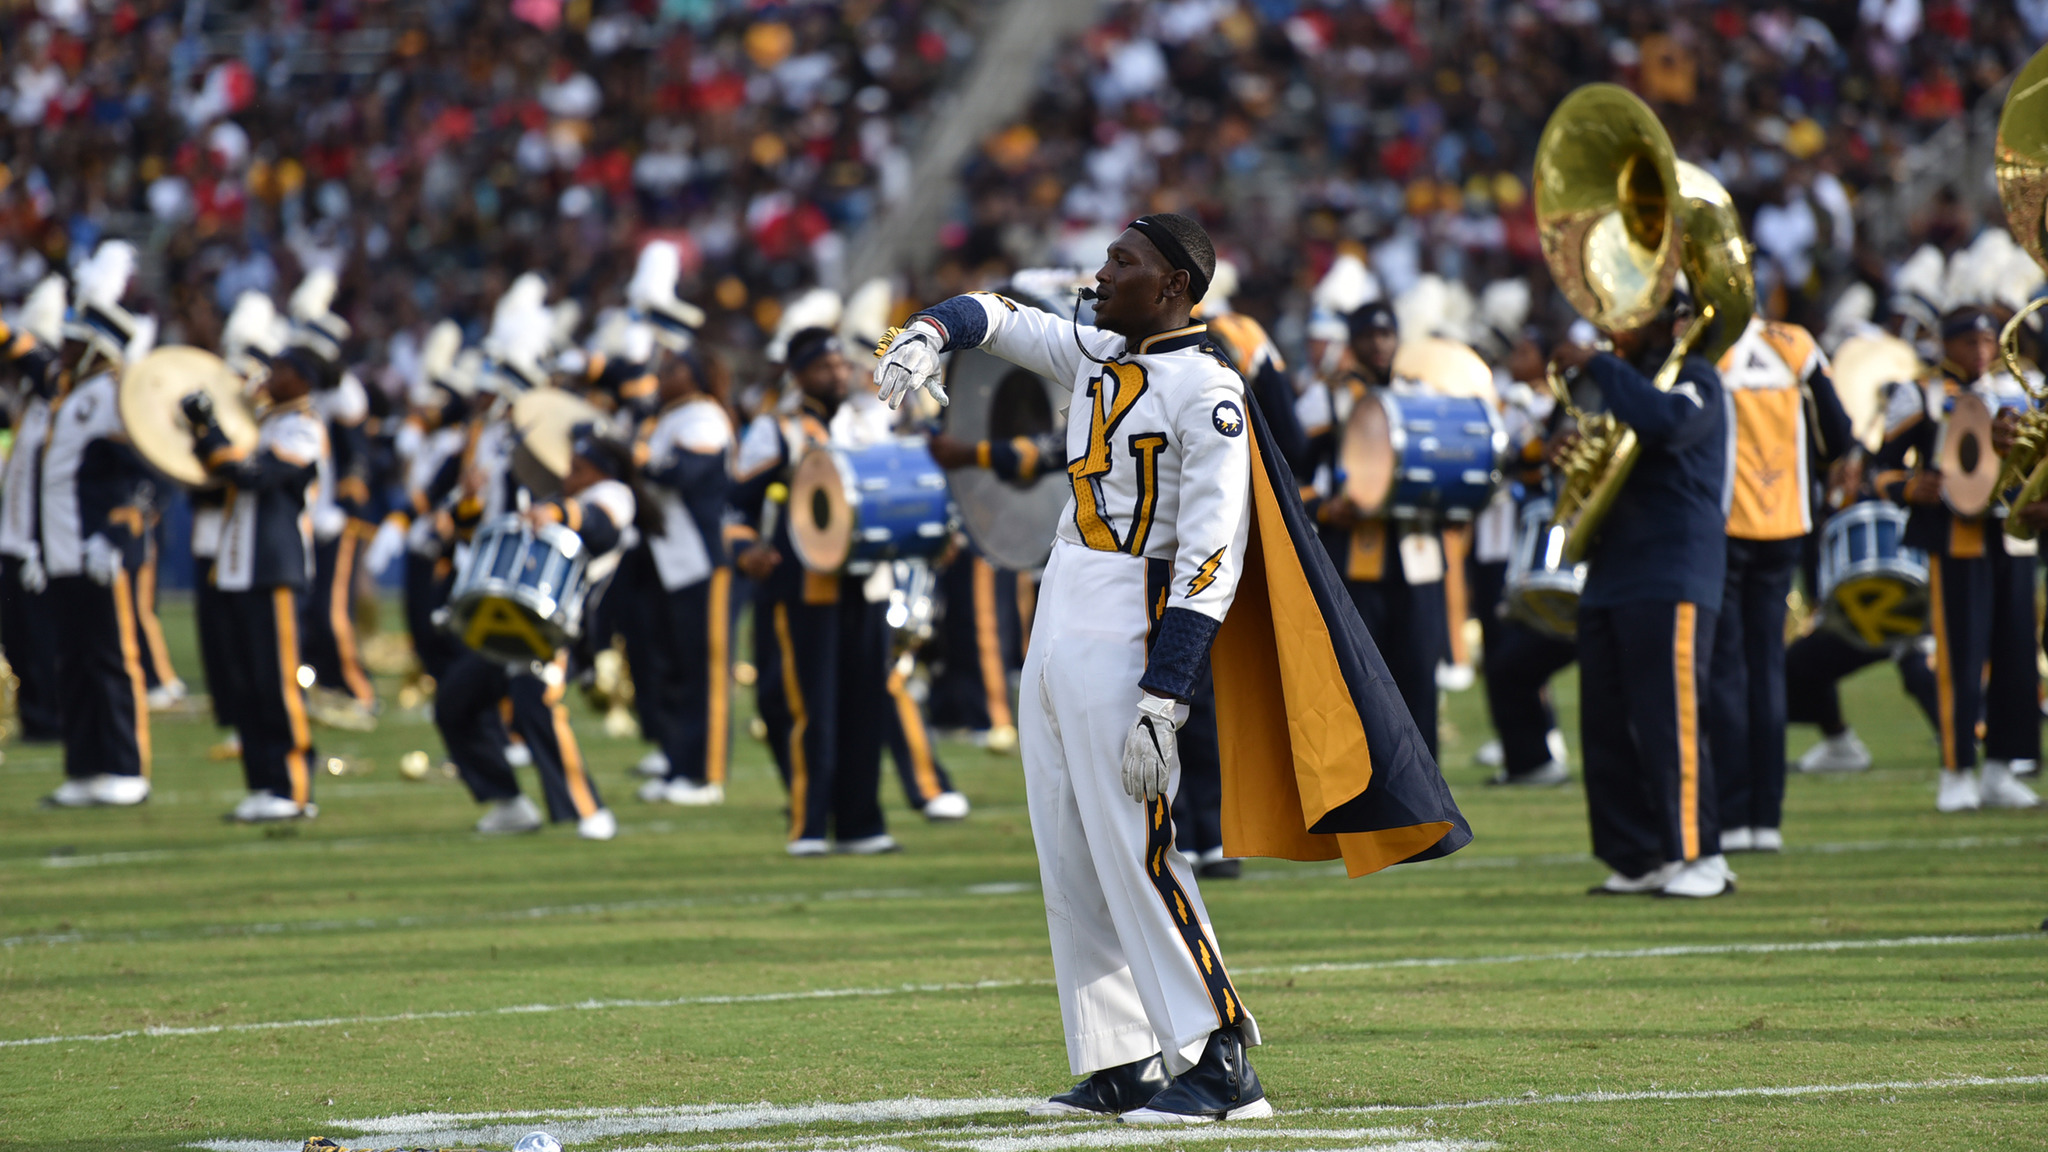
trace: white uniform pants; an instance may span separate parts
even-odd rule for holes
[[[1168,1072],[1177,1076],[1199,1060],[1209,1035],[1223,1025],[1240,1027],[1248,1045],[1259,1043],[1256,1025],[1246,1013],[1223,967],[1191,870],[1175,850],[1168,808],[1172,794],[1147,806],[1126,795],[1121,782],[1122,743],[1135,718],[1146,657],[1148,567],[1163,585],[1165,564],[1059,542],[1045,572],[1020,694],[1020,743],[1071,1068],[1078,1076],[1163,1053]]]

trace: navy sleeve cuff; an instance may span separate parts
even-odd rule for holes
[[[1220,625],[1219,621],[1190,609],[1174,607],[1166,609],[1155,627],[1146,670],[1139,687],[1155,695],[1169,696],[1182,701],[1191,699],[1208,660],[1210,649]]]
[[[964,348],[978,348],[987,339],[987,316],[981,305],[965,296],[955,296],[922,311],[911,318],[927,317],[939,324],[948,336],[942,351],[952,351]]]

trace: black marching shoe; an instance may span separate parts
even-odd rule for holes
[[[1094,1072],[1065,1093],[1026,1107],[1027,1114],[1035,1117],[1112,1116],[1142,1107],[1169,1087],[1161,1055],[1156,1054],[1137,1061]]]
[[[1222,1120],[1269,1118],[1274,1112],[1247,1057],[1242,1036],[1235,1027],[1212,1032],[1199,1064],[1180,1076],[1142,1108],[1122,1114],[1123,1123],[1152,1126],[1197,1125]]]

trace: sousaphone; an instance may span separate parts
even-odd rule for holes
[[[118,408],[124,429],[139,454],[155,469],[175,482],[190,488],[210,487],[216,482],[196,454],[197,439],[182,410],[183,400],[202,390],[212,398],[216,422],[232,446],[246,452],[254,449],[259,431],[256,417],[245,395],[245,380],[219,357],[198,347],[165,345],[126,367],[118,389]]]
[[[2002,203],[2015,241],[2046,271],[2048,266],[2048,137],[2048,49],[2041,50],[2013,78],[1997,129],[1995,174]],[[2002,462],[1991,492],[1996,496],[2022,485],[2009,506],[2015,511],[2048,497],[2048,412],[2041,407],[2048,396],[2033,386],[2018,353],[2018,333],[2027,317],[2048,304],[2048,296],[2038,296],[2021,309],[2004,325],[1999,342],[2006,367],[2035,401],[2021,417],[2011,448]],[[2013,516],[2007,518],[2005,532],[2019,539],[2032,539],[2036,530]]]
[[[1739,336],[1755,308],[1754,285],[1747,244],[1731,196],[1709,173],[1677,159],[1667,134],[1649,107],[1627,90],[1611,84],[1589,84],[1569,94],[1548,120],[1535,159],[1535,196],[1539,238],[1554,280],[1580,315],[1605,333],[1629,331],[1647,324],[1661,313],[1682,269],[1697,303],[1697,316],[1651,382],[1661,391],[1671,390],[1686,355],[1717,361]],[[1566,529],[1564,560],[1572,564],[1584,559],[1641,451],[1635,432],[1609,415],[1571,411],[1579,419],[1580,440],[1563,461],[1554,523]],[[1572,401],[1561,380],[1551,384],[1568,409]]]

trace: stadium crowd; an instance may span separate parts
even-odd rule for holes
[[[414,370],[416,338],[433,317],[458,315],[480,336],[490,303],[517,272],[540,267],[569,295],[614,293],[649,234],[680,242],[684,295],[710,310],[709,343],[748,360],[772,332],[780,301],[811,282],[841,289],[849,238],[905,190],[932,96],[971,65],[984,12],[935,0],[780,3],[680,0],[185,5],[158,0],[38,0],[1,13],[0,299],[17,300],[48,267],[74,266],[106,235],[134,238],[146,251],[139,310],[159,316],[165,340],[209,344],[240,290],[288,286],[315,263],[341,270],[340,310],[393,393]],[[1885,246],[1858,245],[1856,197],[1903,176],[1909,149],[1974,108],[2048,31],[2048,3],[1896,0],[1630,5],[1583,0],[1433,4],[1386,0],[1176,0],[1114,6],[1053,62],[1029,108],[975,153],[932,269],[904,269],[912,299],[936,299],[1023,266],[1081,260],[1135,212],[1185,210],[1205,220],[1243,279],[1239,305],[1298,348],[1309,293],[1342,245],[1357,245],[1391,297],[1428,270],[1477,286],[1503,276],[1544,277],[1530,205],[1529,164],[1544,116],[1572,85],[1605,76],[1634,86],[1670,125],[1681,153],[1719,175],[1751,221],[1772,312],[1812,325],[1851,278],[1877,281],[1923,239],[1954,250],[1976,231],[1971,196],[1939,195]]]

